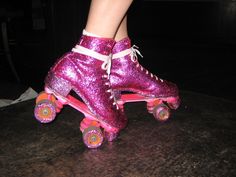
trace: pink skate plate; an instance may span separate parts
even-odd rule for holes
[[[143,101],[147,102],[147,108],[148,112],[153,114],[153,115],[157,120],[162,122],[168,120],[170,116],[170,111],[169,107],[163,102],[169,102],[171,103],[174,98],[168,98],[162,99],[147,97],[143,96],[139,94],[135,94],[129,93],[131,94],[121,94],[121,97],[117,101],[118,104],[121,109],[124,109],[124,105],[125,103],[134,102],[143,102]]]

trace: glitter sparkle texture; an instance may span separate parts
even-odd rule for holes
[[[173,104],[177,108],[180,104],[178,87],[173,83],[159,78],[151,73],[141,66],[136,58],[132,59],[131,57],[133,56],[137,57],[136,54],[132,54],[133,51],[131,46],[131,42],[129,38],[124,38],[124,39],[116,43],[112,51],[113,55],[121,53],[125,50],[130,49],[130,53],[122,56],[118,58],[113,58],[112,63],[112,67],[111,71],[110,80],[113,89],[117,91],[130,91],[144,95],[148,97],[159,98],[164,98],[171,97],[175,98]]]
[[[108,124],[113,127],[120,129],[124,128],[127,123],[127,119],[123,111],[117,110],[115,105],[113,105],[114,100],[111,97],[111,92],[106,92],[110,89],[110,84],[104,84],[110,81],[106,78],[102,77],[107,74],[107,71],[101,68],[103,61],[94,58],[90,56],[70,51],[72,52],[67,53],[58,60],[50,70],[45,80],[45,86],[64,96],[68,95],[71,90],[74,90],[81,98],[85,103],[93,114],[100,120]],[[105,55],[109,56],[114,45],[114,40],[106,38],[100,38],[83,35],[80,41],[77,45],[84,47],[92,51]]]

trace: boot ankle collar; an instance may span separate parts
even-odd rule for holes
[[[130,55],[132,61],[135,62],[138,58],[137,54],[143,58],[143,57],[139,50],[138,51],[138,47],[135,45],[131,46],[133,47],[124,50],[120,52],[116,53],[112,55],[112,59],[117,59],[122,58],[128,55]]]
[[[109,38],[91,37],[93,36],[82,35],[82,36],[79,43],[77,44],[79,45],[90,50],[94,51],[103,55],[110,55],[111,52],[114,45],[115,45],[115,41],[113,39]]]

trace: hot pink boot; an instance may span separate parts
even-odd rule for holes
[[[131,42],[128,37],[116,43],[113,49],[112,54],[113,52],[112,67],[110,81],[113,89],[116,90],[116,97],[119,98],[119,92],[124,91],[129,91],[137,93],[145,97],[133,97],[125,97],[123,102],[131,102],[136,100],[141,100],[146,101],[150,104],[154,104],[148,98],[158,98],[159,101],[163,102],[167,102],[169,106],[173,109],[177,109],[180,103],[179,94],[177,86],[174,84],[165,80],[159,78],[153,74],[148,71],[140,65],[137,59],[137,53],[141,55],[135,47],[131,47]]]
[[[50,70],[45,80],[45,88],[51,92],[55,95],[63,96],[61,97],[65,98],[70,92],[72,90],[84,101],[91,112],[95,115],[98,122],[104,129],[105,127],[105,132],[111,132],[108,136],[109,141],[113,140],[118,132],[126,126],[127,120],[124,114],[118,107],[113,95],[113,92],[110,85],[109,79],[111,59],[111,51],[114,44],[114,40],[112,39],[94,37],[83,35],[79,43],[69,52],[60,58]],[[96,125],[90,119],[82,122],[82,130],[89,123]]]

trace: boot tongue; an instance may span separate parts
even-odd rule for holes
[[[110,55],[111,52],[114,45],[115,45],[115,41],[113,39],[109,38],[91,37],[93,36],[82,35],[81,39],[78,45],[82,46],[90,50],[92,50],[99,53],[103,55]]]
[[[112,50],[113,55],[114,54],[130,48],[131,48],[131,39],[130,41],[129,37],[125,37],[127,38],[124,38],[116,43]]]

